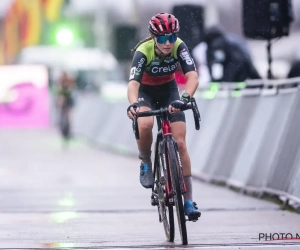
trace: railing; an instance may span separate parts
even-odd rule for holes
[[[300,78],[280,80],[260,80],[243,83],[217,83],[208,90],[201,90],[196,99],[202,118],[200,132],[194,130],[194,123],[192,114],[186,113],[187,127],[187,144],[193,167],[193,175],[207,181],[220,182],[246,191],[275,194],[300,203],[300,93],[299,88]],[[127,100],[110,104],[98,97],[83,97],[78,100],[74,116],[74,133],[87,138],[95,144],[112,149],[125,154],[132,154],[137,155],[137,148],[130,122],[126,116]]]

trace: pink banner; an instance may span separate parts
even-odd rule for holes
[[[0,128],[41,128],[49,126],[49,104],[48,81],[48,74],[47,69],[43,66],[23,66],[20,65],[16,66],[0,66]]]

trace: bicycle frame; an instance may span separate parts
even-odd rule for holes
[[[168,116],[169,112],[167,107],[156,110],[152,110],[141,112],[134,116],[133,123],[133,131],[137,140],[139,139],[138,117],[156,116],[158,131],[155,146],[154,171],[153,174],[155,182],[152,188],[151,203],[155,207],[157,204],[159,215],[159,221],[163,222],[166,236],[169,241],[174,241],[174,224],[173,205],[176,209],[177,219],[182,242],[183,246],[188,244],[186,225],[186,218],[184,213],[183,200],[182,196],[186,191],[186,187],[183,176],[182,164],[180,158],[178,146],[176,140],[172,137],[171,124]],[[200,130],[200,114],[194,98],[191,98],[191,101],[181,110],[184,111],[191,108],[193,112],[196,130]]]
[[[157,119],[158,132],[157,136],[155,154],[155,160],[154,169],[154,176],[156,172],[156,167],[159,166],[158,160],[161,160],[161,165],[163,168],[165,178],[166,196],[166,205],[174,205],[174,192],[172,192],[172,188],[170,173],[170,168],[166,153],[165,154],[167,140],[172,140],[175,145],[180,167],[179,171],[181,182],[181,187],[182,193],[186,193],[186,187],[183,176],[183,171],[178,148],[177,143],[172,136],[171,125],[166,112],[160,117],[156,117]]]
[[[182,165],[177,144],[177,143],[172,136],[170,120],[168,118],[168,108],[162,108],[158,110],[152,110],[143,112],[138,114],[133,120],[132,127],[133,125],[133,131],[137,140],[139,139],[139,134],[138,123],[137,121],[138,117],[155,116],[157,117],[158,132],[157,137],[155,153],[155,158],[159,155],[162,155],[162,164],[164,171],[165,176],[167,176],[166,186],[167,198],[168,202],[173,202],[172,198],[174,195],[170,189],[171,185],[170,174],[168,163],[165,152],[166,148],[166,144],[167,140],[172,140],[175,146],[175,148],[179,162],[180,170],[179,168],[179,173],[181,181],[181,187],[182,193],[186,193],[186,187],[183,176]],[[188,110],[192,108],[195,124],[196,131],[200,129],[200,123],[201,119],[200,114],[195,100],[192,96],[191,101],[182,111]],[[155,159],[155,164],[157,160],[159,159]],[[154,169],[154,175],[156,170]]]

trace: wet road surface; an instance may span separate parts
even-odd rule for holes
[[[203,215],[197,223],[187,222],[189,244],[186,248],[181,246],[179,232],[175,231],[175,243],[169,243],[165,241],[163,226],[158,221],[157,208],[150,205],[150,191],[141,187],[139,183],[139,159],[118,155],[91,147],[82,140],[73,141],[68,149],[64,149],[55,131],[31,130],[0,130],[0,249],[167,249],[171,248],[178,249],[300,249],[300,240],[280,241],[268,241],[264,238],[259,239],[259,234],[291,233],[294,237],[300,233],[300,215],[280,210],[278,205],[262,200],[243,195],[227,189],[211,185],[194,180],[194,197]]]

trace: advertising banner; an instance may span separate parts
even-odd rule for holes
[[[49,126],[49,104],[48,81],[48,73],[46,67],[42,66],[25,66],[0,66],[0,128],[41,128]]]

